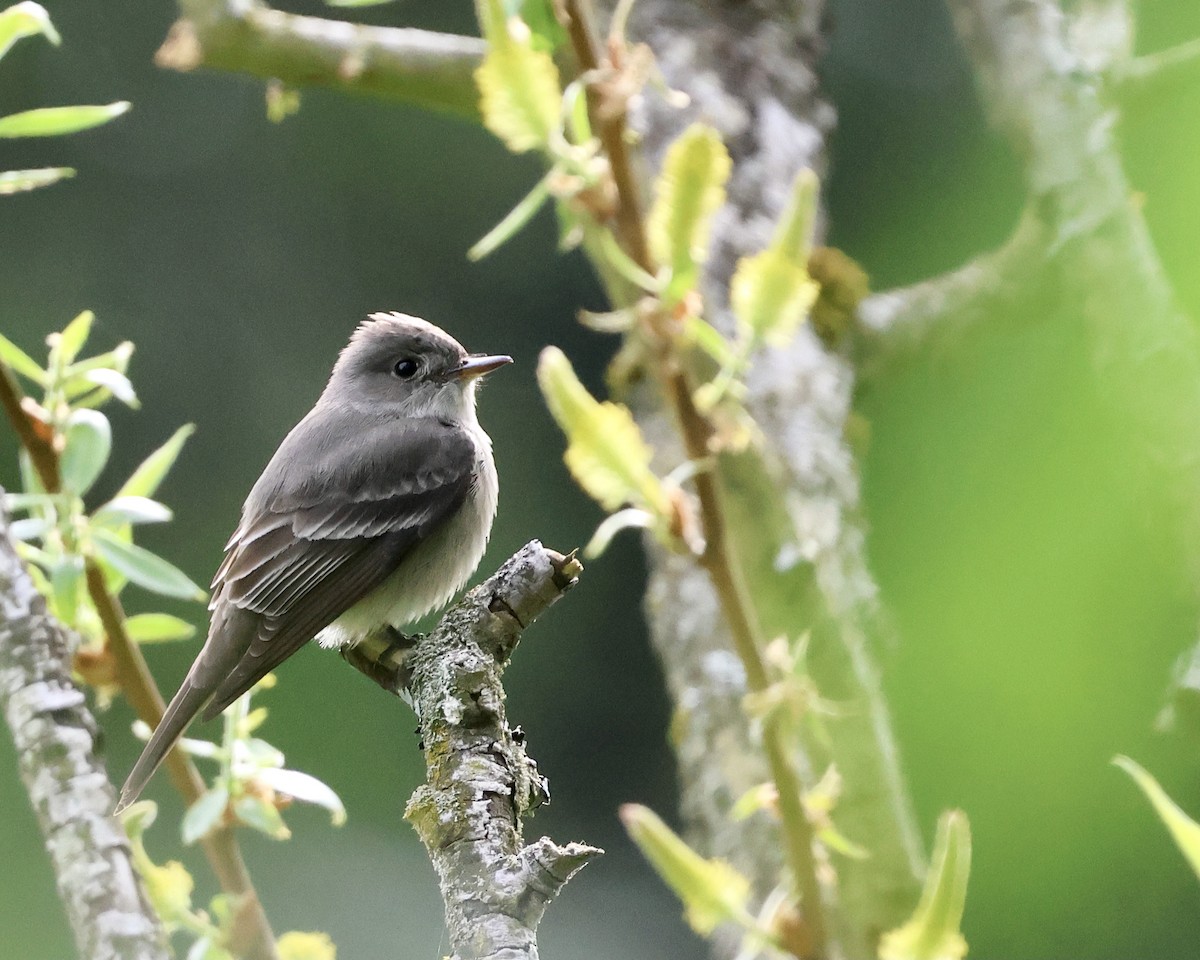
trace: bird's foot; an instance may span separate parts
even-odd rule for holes
[[[341,648],[341,657],[388,692],[403,696],[411,679],[410,656],[424,635],[406,636],[392,626],[388,625],[372,633],[356,644]]]

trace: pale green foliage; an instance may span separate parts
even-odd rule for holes
[[[112,439],[111,427],[107,418],[97,410],[87,409],[78,409],[70,412],[67,418],[64,433],[64,445],[60,462],[63,490],[82,496],[88,492],[106,464],[111,451]]]
[[[45,8],[38,3],[27,0],[0,11],[0,59],[4,56],[17,40],[38,35],[43,35],[56,46],[61,44],[61,39],[53,25]]]
[[[879,951],[880,960],[960,960],[967,954],[967,944],[960,931],[971,862],[971,839],[968,819],[962,811],[953,810],[943,813],[939,820],[932,859],[919,903],[912,917],[902,926],[885,934],[880,940]]]
[[[640,507],[657,517],[666,517],[671,507],[663,484],[650,468],[651,452],[627,407],[616,403],[597,401],[580,382],[566,356],[558,348],[548,347],[540,355],[537,374],[542,393],[553,416],[567,437],[568,446],[564,459],[576,481],[609,512],[630,504]]]
[[[630,837],[663,881],[683,903],[688,924],[699,934],[708,935],[721,923],[732,922],[745,927],[753,927],[755,922],[748,912],[749,882],[731,865],[720,859],[705,859],[693,850],[656,815],[646,807],[627,803],[620,810],[621,819]]]
[[[548,148],[552,136],[559,127],[562,97],[557,67],[549,53],[533,45],[534,34],[519,17],[509,16],[500,0],[481,0],[478,6],[481,25],[489,49],[475,76],[481,95],[481,112],[485,126],[515,153]]]
[[[0,117],[0,138],[14,138],[64,135],[81,131],[102,125],[129,110],[132,105],[127,101],[119,101],[107,105],[40,108]]]
[[[1184,855],[1193,871],[1200,877],[1200,825],[1185,813],[1167,794],[1152,775],[1130,758],[1123,756],[1114,757],[1113,763],[1128,774],[1148,798],[1159,817],[1167,828],[1177,846]]]
[[[277,945],[280,960],[336,960],[336,948],[328,935],[322,932],[310,932],[290,931],[279,938]]]
[[[64,135],[80,131],[106,123],[129,109],[130,103],[122,101],[102,106],[73,106],[35,109],[0,117],[0,138]],[[0,11],[0,59],[21,38],[42,35],[58,46],[61,40],[44,7],[28,0]],[[74,169],[61,167],[0,172],[0,196],[24,192],[46,186],[75,175]]]
[[[250,709],[254,693],[275,686],[275,676],[269,675],[225,711],[221,743],[185,738],[179,743],[182,750],[195,757],[216,762],[218,769],[212,785],[186,811],[180,827],[183,843],[193,845],[218,827],[243,825],[280,841],[291,837],[280,810],[294,800],[328,808],[335,826],[345,822],[345,809],[334,791],[311,775],[283,768],[284,756],[279,750],[253,734],[267,718],[267,708]],[[192,879],[180,864],[172,862],[160,867],[152,862],[145,851],[142,835],[154,818],[154,805],[145,801],[132,805],[123,817],[134,846],[136,863],[154,903],[168,930],[185,930],[194,938],[187,956],[232,958],[226,949],[233,923],[226,896],[214,898],[207,913],[191,907]],[[332,943],[321,933],[294,933],[280,938],[280,955],[297,959],[335,957]],[[134,728],[148,738],[150,729],[139,723]]]
[[[184,444],[194,431],[194,425],[188,424],[177,429],[168,440],[145,459],[118,491],[117,497],[141,496],[150,497],[155,493],[180,454]]]
[[[75,169],[64,167],[54,167],[0,172],[0,196],[26,192],[75,176]]]
[[[143,644],[175,641],[189,639],[196,634],[195,626],[180,618],[164,613],[146,613],[129,617],[125,624],[127,633],[134,642]]]
[[[696,123],[689,127],[669,148],[655,187],[655,199],[647,221],[647,235],[651,252],[657,262],[669,270],[668,299],[678,300],[695,286],[698,268],[707,258],[712,217],[725,201],[725,186],[731,171],[731,160],[717,132],[707,125]]]
[[[253,734],[268,716],[265,708],[250,709],[253,692],[274,686],[272,674],[248,693],[225,711],[222,742],[218,744],[189,738],[182,741],[181,747],[192,756],[217,762],[219,768],[213,786],[190,807],[183,820],[182,837],[186,844],[194,843],[214,829],[227,823],[238,823],[280,840],[289,838],[291,834],[279,811],[281,803],[295,800],[329,810],[334,826],[343,824],[347,816],[341,800],[330,787],[311,775],[284,767],[285,759],[283,752]]]
[[[731,282],[730,295],[732,309],[739,323],[741,336],[752,341],[766,341],[774,345],[781,345],[791,338],[816,300],[820,288],[808,274],[808,261],[811,250],[811,238],[816,207],[817,181],[812,171],[805,169],[796,178],[790,203],[779,221],[771,244],[761,253],[740,259]]]
[[[103,474],[112,448],[111,424],[98,408],[115,399],[133,408],[139,403],[126,374],[134,346],[126,342],[104,353],[80,359],[95,321],[91,311],[83,311],[60,332],[47,337],[49,349],[45,368],[9,341],[0,338],[0,360],[42,390],[40,402],[27,406],[60,451],[61,494],[46,494],[29,469],[23,470],[25,491],[8,499],[9,509],[28,515],[13,525],[22,557],[34,566],[35,580],[46,595],[53,614],[80,633],[92,650],[102,649],[104,640],[99,619],[82,585],[86,556],[97,560],[111,589],[118,593],[128,581],[163,595],[202,600],[204,592],[170,562],[133,543],[133,525],[166,522],[173,516],[168,507],[150,498],[174,462],[191,428],[183,428],[139,467],[114,498],[87,514],[83,500]],[[152,639],[187,635],[176,626]]]

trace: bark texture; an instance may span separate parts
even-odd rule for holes
[[[832,762],[843,776],[844,789],[834,814],[839,829],[872,852],[869,861],[836,860],[836,900],[830,904],[835,950],[848,957],[874,957],[877,936],[904,921],[917,900],[923,857],[869,643],[879,627],[878,592],[866,562],[857,464],[844,435],[855,375],[848,360],[826,349],[811,330],[804,329],[787,348],[760,353],[747,376],[747,407],[766,438],[759,452],[728,459],[724,472],[725,504],[759,617],[769,636],[810,634],[809,671],[821,696],[839,702],[839,716],[824,718],[828,741],[812,737],[797,746],[798,766],[811,786]],[[689,123],[699,118],[719,129],[734,161],[727,204],[717,217],[703,283],[707,320],[729,331],[728,284],[739,257],[764,248],[801,167],[824,171],[826,136],[835,121],[832,107],[821,97],[816,72],[822,45],[822,3],[643,0],[635,7],[631,31],[651,46],[670,86],[688,93],[692,105],[680,111],[649,94],[635,117],[647,171],[657,169],[668,144]],[[728,858],[752,878],[761,897],[779,881],[779,856],[772,829],[755,820],[731,822],[729,808],[747,789],[767,779],[742,703],[746,684],[705,574],[694,565],[650,547],[653,563],[646,604],[651,630],[677,709],[674,737],[689,838],[704,852]],[[654,397],[642,397],[639,416],[666,470],[682,460],[675,432]]]
[[[87,706],[83,692],[72,682],[70,644],[62,627],[47,615],[45,604],[8,539],[7,521],[0,517],[0,703],[19,758],[19,771],[42,831],[80,957],[89,960],[166,960],[170,955],[161,925],[142,891],[124,828],[110,815],[117,798],[96,749],[98,727]]]
[[[525,736],[507,723],[501,675],[525,628],[575,582],[582,565],[532,542],[511,558],[490,579],[467,594],[416,647],[411,656],[410,695],[418,714],[429,781],[414,793],[405,812],[426,846],[439,879],[452,949],[460,960],[537,960],[537,928],[545,910],[571,876],[603,851],[577,842],[561,846],[544,837],[526,845],[522,835],[522,819],[548,798],[547,786],[525,749]]]

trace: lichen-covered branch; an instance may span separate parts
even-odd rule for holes
[[[1102,78],[1086,73],[1080,53],[1071,44],[1070,22],[1058,5],[1047,0],[1014,5],[995,0],[951,0],[955,23],[980,78],[984,101],[998,127],[1011,138],[1025,163],[1030,200],[1051,233],[1048,263],[1059,309],[1077,311],[1087,328],[1095,371],[1133,438],[1156,463],[1166,465],[1177,477],[1175,500],[1187,541],[1200,544],[1200,464],[1196,439],[1200,434],[1200,339],[1193,323],[1179,308],[1122,165],[1116,137],[1114,108],[1104,100]],[[1193,554],[1194,575],[1200,583],[1200,549]]]
[[[536,931],[545,910],[571,876],[602,851],[578,842],[561,846],[544,837],[526,845],[522,836],[522,819],[548,798],[545,782],[526,752],[523,735],[508,725],[500,676],[527,626],[574,584],[583,566],[532,541],[506,562],[492,577],[471,591],[444,615],[435,630],[409,650],[383,639],[351,662],[387,690],[408,693],[419,718],[428,779],[411,797],[406,812],[425,845],[439,879],[451,945],[459,960],[535,960],[538,956]]]
[[[900,288],[875,293],[860,303],[852,336],[858,383],[869,382],[899,364],[930,353],[948,351],[977,323],[1014,303],[1035,286],[1038,276],[1044,272],[1049,255],[1048,231],[1033,211],[1027,211],[1012,236],[1000,248],[982,255],[950,272]]]
[[[8,539],[7,520],[0,515],[0,704],[16,749],[21,777],[41,828],[80,957],[90,960],[166,960],[170,955],[160,922],[142,891],[123,826],[110,815],[117,798],[96,751],[97,724],[88,709],[84,694],[71,679],[71,651],[64,629],[47,614],[45,604]]]
[[[477,38],[413,29],[370,26],[277,11],[256,0],[180,0],[181,16],[156,55],[157,65],[184,71],[204,67],[240,71],[298,87],[319,86],[385,98],[470,118],[479,115],[473,73],[484,53],[484,44]]]
[[[114,657],[117,683],[142,722],[154,727],[161,721],[166,705],[138,645],[129,637],[119,599],[111,592],[95,560],[86,560],[86,582],[89,595],[104,628],[107,648]],[[250,960],[275,960],[277,955],[274,935],[252,882],[232,827],[226,825],[210,831],[200,842],[223,891],[237,897],[239,921],[236,927],[242,940],[237,945]],[[59,454],[41,430],[41,422],[25,413],[23,394],[11,370],[0,360],[0,404],[46,491],[61,490]],[[164,762],[172,782],[188,806],[193,803],[207,790],[204,781],[187,754],[175,747]]]
[[[1110,94],[1124,107],[1135,107],[1150,100],[1191,95],[1200,87],[1200,37],[1157,52],[1136,57],[1115,65],[1106,78]]]

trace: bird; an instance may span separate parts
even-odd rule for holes
[[[360,323],[336,361],[326,387],[309,413],[288,433],[250,491],[213,581],[207,639],[123,785],[116,813],[130,806],[197,715],[210,721],[314,637],[322,647],[348,647],[384,626],[398,630],[451,599],[463,586],[482,560],[497,509],[498,483],[490,439],[476,417],[476,394],[481,376],[512,362],[511,356],[469,354],[460,343],[436,325],[401,313],[380,311]]]

